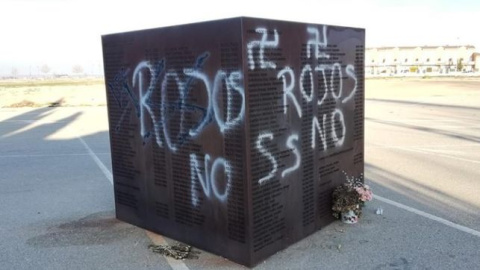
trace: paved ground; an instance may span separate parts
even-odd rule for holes
[[[366,121],[366,178],[378,196],[366,208],[365,215],[359,224],[352,226],[335,223],[257,265],[254,269],[478,269],[480,235],[480,81],[472,80],[464,81],[454,80],[430,81],[376,80],[367,82]],[[150,252],[146,247],[153,242],[174,241],[118,221],[114,218],[106,112],[104,107],[70,108],[0,109],[0,269],[243,269],[243,267],[217,256],[202,251],[198,260],[173,261]],[[384,209],[384,215],[376,215],[375,211],[379,206]]]

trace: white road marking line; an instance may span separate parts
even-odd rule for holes
[[[430,148],[424,147],[412,147],[410,148],[415,149],[428,152],[444,154],[460,154],[460,155],[465,153],[465,151],[461,150],[442,149],[440,149]]]
[[[0,158],[6,158],[25,157],[52,157],[71,156],[81,156],[90,155],[90,153],[72,153],[68,154],[20,154],[4,155],[0,155]],[[98,155],[110,155],[110,153],[105,152],[103,153],[95,153]]]
[[[465,123],[465,121],[463,120],[478,122],[479,120],[480,119],[464,118],[463,117],[461,118],[465,120],[451,119],[444,119],[440,118],[428,119],[413,119],[405,118],[403,119],[399,118],[395,120],[387,120],[385,121],[402,123],[419,122],[446,122],[461,123]],[[372,119],[366,119],[366,121],[372,121]],[[383,120],[379,118],[378,120]]]
[[[424,217],[434,221],[438,222],[447,226],[458,230],[472,235],[475,236],[480,237],[480,232],[473,229],[469,228],[439,217],[425,212],[408,206],[394,201],[390,200],[378,195],[374,195],[374,198],[385,203],[395,206],[399,208],[407,211]]]
[[[465,119],[463,120],[478,122],[479,119],[477,118],[464,117],[460,116],[455,116],[455,118],[460,119]]]
[[[412,125],[410,126],[417,127],[426,128],[445,129],[449,131],[449,130],[454,129],[460,129],[458,128],[466,129],[470,129],[479,128],[480,126],[480,125],[470,125],[462,123],[463,124],[455,125]]]
[[[423,148],[425,149],[430,148],[447,147],[480,147],[480,143],[472,143],[468,144],[439,144],[419,145],[410,145],[407,147],[414,148]],[[405,146],[385,145],[370,143],[366,143],[367,147],[372,148],[406,148]]]
[[[397,148],[393,148],[399,150],[413,152],[419,153],[436,156],[441,157],[458,160],[471,163],[480,164],[480,162],[479,160],[475,160],[463,158],[445,154],[443,154],[435,152],[422,150],[409,148],[403,148],[399,147]]]
[[[108,169],[101,161],[98,157],[92,150],[88,145],[81,137],[77,136],[77,137],[82,144],[83,144],[91,158],[92,158],[103,173],[108,180],[113,186],[113,177],[111,173]]]
[[[418,123],[414,124],[413,122],[418,122],[416,121],[411,121],[393,120],[371,119],[366,119],[366,121],[369,121],[375,124],[387,124],[396,125],[400,124],[401,125],[407,125],[410,127],[426,128],[435,129],[456,129],[461,128],[468,129],[472,129],[480,127],[480,125],[473,125],[464,121],[453,121],[450,123],[434,123],[437,122],[444,122],[442,121],[430,121],[429,120],[427,124]]]
[[[77,137],[84,146],[92,158],[101,170],[112,185],[113,185],[113,177],[112,173],[108,169],[101,161],[88,145],[81,137]],[[183,261],[179,260],[163,255],[167,262],[173,270],[190,270]],[[158,244],[167,244],[167,242],[163,236],[150,232],[145,230],[147,236],[151,239],[153,243]]]

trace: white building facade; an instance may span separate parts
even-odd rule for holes
[[[480,72],[480,54],[475,52],[475,47],[470,45],[464,46],[434,46],[412,47],[389,47],[367,48],[365,59],[365,76],[400,75],[408,76],[411,75],[441,75]]]

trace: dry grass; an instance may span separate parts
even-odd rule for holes
[[[40,107],[39,105],[31,101],[27,100],[23,100],[23,101],[15,103],[5,106],[7,108],[12,108],[29,107]]]
[[[10,80],[0,81],[0,107],[5,107],[16,108],[20,107],[73,106],[106,106],[106,100],[105,85],[103,79],[96,79],[86,78],[84,79],[60,79],[38,80]]]
[[[6,87],[6,88],[29,87],[36,87],[61,86],[65,86],[78,85],[85,86],[103,84],[105,80],[97,78],[73,79],[63,78],[61,79],[48,79],[26,80],[0,80],[0,88]]]

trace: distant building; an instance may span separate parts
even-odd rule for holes
[[[475,47],[470,45],[464,46],[434,46],[412,47],[388,47],[366,48],[365,71],[366,76],[385,75],[402,75],[425,74],[431,73],[436,74],[446,74],[463,72],[464,73],[476,72],[480,71],[480,53],[475,53]]]

